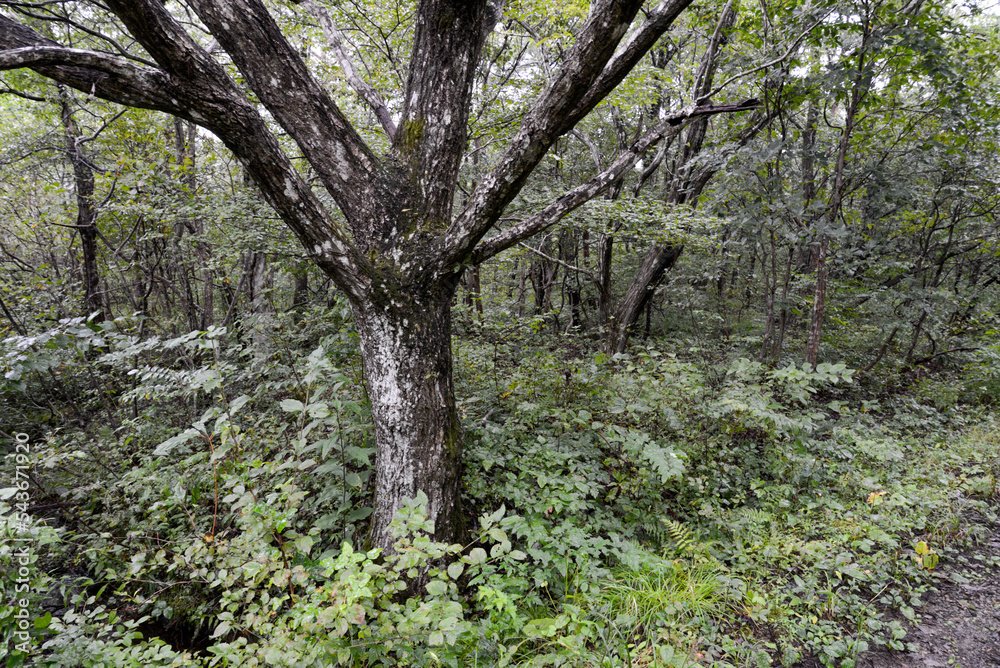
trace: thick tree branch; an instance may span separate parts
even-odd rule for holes
[[[562,266],[567,269],[584,275],[592,281],[597,282],[593,272],[587,269],[581,268],[549,255],[536,248],[519,241],[518,245],[530,252],[541,257],[546,260]]]
[[[364,292],[364,275],[373,273],[364,260],[352,247],[348,233],[334,222],[278,144],[261,116],[212,58],[193,42],[165,11],[159,0],[108,0],[130,30],[136,26],[144,47],[159,62],[168,63],[171,72],[144,67],[105,53],[67,49],[4,16],[0,16],[0,60],[9,68],[29,66],[44,76],[81,91],[122,105],[158,110],[192,121],[216,134],[243,163],[269,203],[296,234],[315,260],[349,296],[359,298]]]
[[[0,70],[28,68],[83,92],[130,106],[140,107],[175,113],[180,110],[176,100],[179,92],[175,83],[162,71],[138,65],[116,56],[93,51],[65,48],[4,16],[0,16],[0,58]]]
[[[461,262],[501,215],[504,208],[519,192],[527,178],[556,139],[569,131],[626,76],[629,71],[654,44],[691,0],[666,0],[660,3],[619,50],[618,45],[641,6],[642,2],[605,0],[593,3],[591,13],[559,71],[537,100],[496,165],[472,193],[465,209],[450,226],[443,241],[440,258],[443,268]]]
[[[369,228],[373,221],[384,221],[389,218],[383,207],[388,198],[380,187],[382,170],[378,160],[307,68],[300,55],[284,37],[261,0],[189,0],[199,17],[246,78],[251,88],[279,124],[291,135],[351,224],[356,239],[365,247],[379,238],[385,231]],[[112,0],[116,4],[132,4],[127,0]],[[139,0],[145,4],[156,0]]]
[[[172,16],[161,0],[107,0],[106,5],[123,23],[126,29],[152,57],[163,71],[180,80],[193,80],[206,77],[216,83],[229,80],[223,69],[188,33]]]
[[[692,120],[704,116],[749,110],[758,107],[757,100],[748,100],[742,103],[730,105],[690,106],[662,120],[641,137],[626,151],[620,154],[610,166],[592,179],[570,191],[519,224],[481,242],[471,254],[470,263],[477,264],[553,225],[566,215],[602,192],[630,169],[647,150],[663,139],[675,136]]]
[[[117,54],[141,64],[156,68],[156,63],[129,52],[115,39],[99,31],[73,20],[67,15],[62,15],[55,11],[55,6],[45,6],[41,4],[34,6],[40,11],[47,12],[43,14],[39,14],[29,10],[27,5],[6,0],[2,4],[8,6],[14,11],[25,17],[36,20],[57,23],[62,23],[102,41],[111,46]],[[65,9],[64,3],[59,3],[60,8]]]
[[[600,75],[571,114],[581,118],[602,100],[631,72],[641,59],[669,29],[680,13],[691,4],[692,0],[662,0],[647,15],[642,24],[625,38],[622,44],[604,67]]]
[[[390,140],[394,139],[396,132],[396,128],[389,111],[381,95],[361,77],[345,47],[343,37],[327,10],[311,0],[291,0],[302,5],[319,23],[329,46],[333,52],[348,82],[361,99],[367,104],[375,114]]]
[[[457,177],[467,139],[473,82],[485,37],[483,28],[487,12],[488,0],[421,0],[417,8],[414,40],[404,97],[401,123],[393,147],[394,158],[406,174],[400,195],[403,210],[409,212],[401,233],[426,225],[437,231],[444,229],[451,220]]]
[[[66,64],[71,63],[77,66],[96,70],[104,73],[118,76],[130,81],[140,80],[146,77],[156,77],[163,74],[156,69],[138,66],[122,58],[88,50],[67,48],[59,46],[30,46],[3,51],[0,55],[0,69],[7,70],[28,67],[33,68],[39,66]]]

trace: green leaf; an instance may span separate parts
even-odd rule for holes
[[[316,402],[318,403],[313,403],[306,407],[306,409],[312,418],[320,419],[328,417],[330,413],[327,404],[322,402]]]
[[[153,456],[160,457],[168,456],[173,449],[178,446],[185,443],[201,433],[194,428],[190,428],[181,433],[168,439],[157,446],[153,452]]]
[[[249,400],[251,398],[247,395],[242,395],[232,400],[229,404],[229,415],[231,416],[235,415]]]
[[[213,638],[218,638],[224,635],[230,631],[231,627],[231,623],[228,621],[222,621],[216,628],[212,635]]]
[[[369,517],[373,511],[373,507],[364,507],[353,510],[344,518],[348,522],[355,522]]]
[[[292,399],[286,399],[281,402],[280,406],[284,411],[292,413],[301,412],[305,408],[304,404],[300,401]]]
[[[481,525],[483,529],[487,529],[500,521],[506,511],[505,506],[502,504],[495,512],[487,516],[485,514],[481,519]]]
[[[529,637],[551,637],[559,629],[558,620],[554,618],[540,618],[529,621],[524,627],[524,633]]]
[[[433,580],[426,585],[427,593],[434,596],[442,596],[446,594],[448,590],[448,587],[446,583],[440,580]]]
[[[314,539],[309,536],[301,536],[294,541],[294,547],[301,553],[308,555],[314,543]]]

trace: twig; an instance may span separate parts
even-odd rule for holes
[[[355,91],[370,107],[391,140],[395,138],[396,128],[389,111],[382,97],[372,86],[362,79],[343,44],[343,39],[341,34],[328,11],[311,0],[292,0],[304,7],[320,24],[327,41],[343,71],[348,82]]]
[[[573,271],[584,274],[593,281],[596,280],[592,272],[586,269],[580,268],[559,259],[551,256],[522,242],[518,244],[518,245],[547,260],[555,263]]]
[[[834,10],[831,9],[799,35],[786,52],[777,58],[770,61],[759,66],[732,76],[714,89],[703,95],[695,101],[699,103],[710,98],[734,81],[744,78],[750,75],[778,64],[789,58],[797,49],[801,43],[810,32],[824,21]]]
[[[968,352],[981,350],[982,348],[978,346],[973,346],[969,347],[958,347],[942,351],[920,359],[913,362],[913,366],[918,366],[923,365],[941,356],[957,352]]]

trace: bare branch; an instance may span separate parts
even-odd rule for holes
[[[105,42],[111,46],[120,56],[151,67],[156,67],[156,63],[130,53],[116,40],[96,30],[90,28],[63,15],[58,14],[48,7],[40,5],[28,5],[9,3],[3,3],[10,6],[19,13],[27,17],[43,21],[63,23]],[[29,6],[49,12],[47,16],[39,15],[27,10]]]
[[[721,47],[727,42],[727,33],[732,27],[737,15],[734,9],[734,0],[729,0],[722,12],[717,25],[697,73],[691,97],[700,102],[707,98],[702,97],[711,88],[718,62],[718,57]]]
[[[0,94],[10,94],[30,101],[39,102],[48,102],[51,101],[44,97],[36,96],[11,88],[0,88]]]
[[[835,10],[831,9],[825,14],[806,29],[796,38],[788,49],[780,56],[757,67],[744,71],[732,76],[716,87],[700,96],[696,101],[700,103],[710,98],[728,86],[729,84],[758,72],[782,63],[793,55],[800,45],[803,40]]]
[[[673,141],[665,141],[660,144],[655,155],[649,165],[645,166],[638,180],[633,188],[633,196],[637,196],[639,192],[656,171],[662,163],[666,156],[668,149],[672,145]]]
[[[355,236],[363,247],[377,240],[373,232],[357,226],[367,221],[388,219],[385,204],[388,194],[380,190],[382,168],[378,159],[306,66],[300,55],[286,39],[261,0],[188,0],[201,20],[230,56],[245,77],[250,87],[279,124],[290,134],[352,225]],[[137,0],[110,0],[116,5],[131,4]],[[146,4],[157,0],[140,0]]]
[[[131,79],[146,76],[156,76],[160,71],[151,68],[138,66],[122,58],[94,51],[53,46],[30,46],[0,52],[0,70],[6,70],[49,65],[72,64]]]
[[[362,100],[366,102],[375,114],[390,140],[395,139],[396,127],[392,120],[391,115],[382,97],[372,86],[362,79],[343,43],[343,37],[328,11],[311,0],[292,0],[304,7],[319,23],[330,47],[333,51],[349,83]]]
[[[962,346],[938,352],[929,356],[918,359],[913,362],[913,366],[918,366],[925,365],[937,358],[946,355],[958,352],[968,352],[981,350],[982,348],[978,346]]]
[[[103,121],[101,126],[88,137],[81,137],[79,141],[82,144],[96,140],[100,135],[105,130],[114,122],[128,111],[127,109],[123,109],[110,118]],[[107,171],[105,170],[94,170],[97,171]]]
[[[593,139],[585,132],[575,127],[569,134],[573,136],[586,146],[597,169],[600,170],[604,167],[600,151]]]
[[[372,272],[367,259],[357,251],[343,225],[334,220],[292,164],[256,108],[236,86],[217,62],[190,38],[158,0],[107,0],[108,4],[164,70],[144,67],[116,56],[84,50],[67,49],[0,14],[0,50],[0,69],[29,66],[44,76],[88,94],[128,106],[160,110],[196,123],[216,134],[247,168],[269,203],[295,233],[318,265],[350,296],[357,299],[364,293],[364,275]]]
[[[690,106],[662,120],[636,141],[628,150],[621,153],[609,167],[590,180],[576,187],[521,223],[481,242],[471,254],[471,264],[477,264],[553,225],[566,215],[602,192],[635,165],[641,155],[658,142],[666,138],[675,136],[690,122],[698,117],[749,110],[759,106],[758,100],[748,100],[739,104],[725,105]]]
[[[549,255],[536,248],[522,242],[518,243],[518,245],[532,253],[572,271],[585,275],[592,281],[597,282],[593,272],[576,266]]]
[[[557,138],[565,134],[618,85],[633,67],[667,29],[691,0],[662,0],[619,49],[619,45],[642,3],[606,0],[593,3],[591,13],[558,72],[537,100],[496,165],[473,192],[464,211],[452,222],[443,239],[440,261],[446,266],[462,261],[502,214],[503,209],[519,192],[529,175]]]
[[[179,113],[178,92],[175,83],[161,70],[138,65],[119,57],[99,52],[79,49],[69,49],[42,38],[36,33],[0,15],[0,48],[9,47],[0,53],[0,70],[28,68],[83,92],[126,105]]]

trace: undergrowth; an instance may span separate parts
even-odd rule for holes
[[[30,588],[4,579],[0,629],[10,649],[8,665],[67,666],[548,666],[789,666],[810,654],[828,666],[852,666],[861,652],[879,645],[901,650],[930,588],[945,578],[960,578],[965,552],[987,536],[1000,472],[1000,429],[976,390],[974,405],[926,380],[913,392],[873,397],[859,388],[846,364],[768,368],[739,356],[707,364],[680,341],[660,341],[611,358],[579,340],[559,349],[529,329],[486,331],[457,341],[459,403],[466,429],[464,502],[472,521],[465,545],[435,544],[417,498],[398,515],[396,553],[382,554],[365,544],[373,499],[370,415],[348,321],[330,336],[317,338],[306,323],[266,350],[245,348],[219,329],[162,341],[70,320],[43,336],[8,339],[3,410],[11,423],[31,425],[31,507],[21,505],[18,487],[0,490],[4,536],[0,568],[18,572],[17,538],[31,539]],[[17,644],[21,608],[31,611],[29,646]],[[33,516],[28,527],[19,523],[24,508]]]

